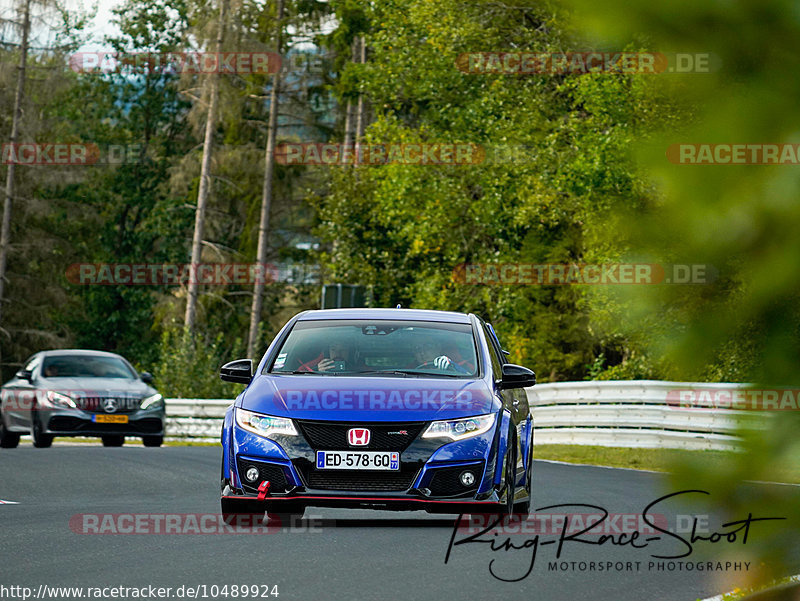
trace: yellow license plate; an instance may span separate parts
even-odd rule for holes
[[[128,423],[128,415],[95,415],[93,420],[97,423]]]

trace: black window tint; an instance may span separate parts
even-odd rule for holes
[[[500,379],[502,376],[502,368],[503,360],[501,359],[502,355],[497,351],[496,344],[491,334],[484,324],[482,324],[483,332],[488,344],[488,349],[492,367],[493,375],[495,379]]]
[[[101,355],[59,355],[49,356],[45,359],[42,370],[44,377],[96,377],[120,379],[134,379],[138,376],[121,358]]]
[[[499,340],[496,335],[496,332],[493,327],[487,327],[487,336],[500,361],[503,364],[507,362],[505,353],[503,353],[502,346]],[[494,332],[494,335],[491,333]]]
[[[372,373],[395,370],[418,370],[435,375],[442,370],[434,365],[434,360],[442,356],[446,356],[454,367],[448,369],[449,375],[457,377],[473,377],[477,374],[478,364],[473,330],[470,324],[428,321],[348,319],[344,320],[305,320],[297,322],[266,369],[268,373],[316,372],[323,373]],[[318,370],[320,362],[335,357],[337,366],[323,371]]]

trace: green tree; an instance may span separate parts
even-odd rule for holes
[[[371,3],[366,38],[371,51],[367,65],[347,64],[341,80],[365,92],[375,110],[375,121],[367,130],[366,143],[470,143],[487,151],[486,161],[456,166],[393,164],[332,172],[332,193],[320,201],[321,232],[332,244],[326,259],[336,279],[374,285],[378,304],[475,311],[494,322],[516,359],[534,366],[544,379],[581,379],[596,356],[603,352],[613,366],[635,354],[635,341],[602,321],[603,312],[617,312],[620,300],[577,287],[464,286],[453,276],[456,266],[466,263],[559,263],[619,261],[630,249],[626,241],[608,231],[622,212],[631,216],[646,209],[653,198],[641,174],[631,167],[627,150],[633,138],[671,113],[657,110],[663,103],[658,91],[632,75],[502,75],[465,73],[456,66],[461,53],[517,49],[544,52],[580,47],[564,13],[531,1],[512,6],[454,1],[399,3],[388,0]],[[638,368],[652,375],[658,367],[641,363]]]

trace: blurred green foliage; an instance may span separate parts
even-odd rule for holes
[[[657,187],[659,202],[638,220],[625,224],[626,235],[645,256],[674,255],[680,262],[713,264],[720,272],[715,284],[692,292],[682,285],[630,291],[637,311],[630,316],[635,329],[646,316],[660,315],[670,324],[646,345],[651,356],[664,356],[679,376],[715,379],[723,377],[754,382],[761,387],[797,386],[800,379],[800,216],[800,165],[675,165],[666,160],[665,149],[673,143],[800,143],[800,114],[796,107],[800,92],[800,55],[796,51],[800,28],[800,9],[792,0],[742,0],[734,2],[658,2],[631,0],[594,3],[578,0],[570,3],[589,33],[611,46],[645,34],[653,51],[709,54],[719,66],[710,73],[663,74],[663,86],[692,116],[632,147],[634,157]],[[745,480],[773,481],[782,470],[800,464],[800,416],[797,411],[784,411],[770,419],[766,431],[743,432],[742,452],[724,469],[711,469],[701,462],[682,464],[673,484],[700,487],[713,492],[710,503],[730,516],[744,516],[749,510],[790,518],[774,528],[770,536],[751,537],[746,550],[761,566],[754,576],[766,579],[797,567],[800,495],[795,487],[746,485]]]

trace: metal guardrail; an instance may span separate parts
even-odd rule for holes
[[[534,420],[536,444],[561,444],[643,448],[677,448],[697,450],[718,450],[734,448],[737,439],[734,435],[738,425],[744,422],[750,427],[764,427],[764,415],[746,411],[714,407],[682,407],[668,399],[668,394],[687,389],[712,393],[746,388],[745,384],[713,384],[638,380],[634,381],[595,381],[542,384],[526,389]],[[224,414],[233,399],[167,399],[167,438],[212,441],[218,440]]]
[[[233,399],[199,399],[171,398],[166,400],[166,436],[168,440],[191,440],[201,442],[212,442],[219,441],[224,415],[227,409],[234,401]]]
[[[636,380],[632,381],[596,381],[541,384],[526,390],[534,419],[536,444],[561,444],[643,448],[673,448],[697,450],[722,450],[735,448],[737,440],[735,432],[742,423],[753,428],[765,427],[764,414],[718,407],[712,405],[684,407],[677,402],[677,391],[690,389],[698,393],[706,391],[709,399],[717,392],[747,389],[746,384],[669,382],[665,381]]]

